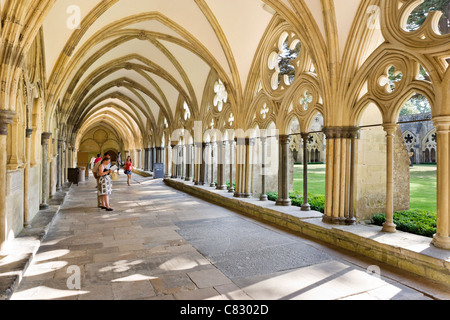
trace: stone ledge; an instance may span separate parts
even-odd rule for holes
[[[189,182],[172,179],[164,179],[166,185],[213,203],[255,218],[273,223],[290,230],[359,254],[446,285],[450,285],[450,251],[439,249],[430,244],[432,239],[399,231],[393,234],[381,232],[381,227],[367,225],[341,226],[329,225],[322,222],[322,214],[318,212],[301,212],[298,207],[281,207],[270,201],[262,202],[256,199],[248,199],[234,198],[232,194],[207,187],[196,186]]]
[[[70,183],[64,186],[63,190],[57,192],[49,202],[49,209],[40,211],[32,221],[29,228],[25,229],[13,240],[8,243],[7,248],[0,254],[0,300],[9,300],[19,285],[28,267],[31,263],[42,242],[45,238],[63,203],[66,196],[70,189],[71,185]]]
[[[134,173],[140,176],[145,177],[153,177],[153,173],[145,171],[139,169],[135,169],[134,171],[133,169],[133,173]]]

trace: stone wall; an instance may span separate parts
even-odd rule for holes
[[[400,129],[396,131],[394,150],[394,210],[397,211],[410,210],[410,160],[409,155],[405,147],[401,130]]]
[[[33,219],[39,211],[40,200],[42,191],[41,190],[41,170],[39,165],[29,169],[29,185],[31,192],[29,192],[28,200],[29,208],[30,219]]]
[[[7,217],[6,219],[7,223],[7,233],[10,240],[17,236],[23,228],[23,224],[24,218],[23,214],[24,210],[23,209],[24,205],[23,184],[24,179],[23,170],[19,170],[7,173],[7,195],[6,199]]]
[[[358,148],[357,157],[356,202],[356,215],[358,221],[366,220],[370,220],[372,216],[386,211],[386,134],[382,126],[364,128],[361,131],[360,138],[357,143]],[[404,144],[401,130],[397,130],[395,137],[394,152],[394,211],[408,210],[410,205],[410,174],[409,169],[410,161],[409,156]],[[363,117],[361,125],[383,123],[378,111],[374,108],[368,108]]]
[[[385,211],[386,201],[386,146],[384,129],[379,127],[362,130],[360,138],[358,142],[357,165],[356,200],[356,214],[358,221],[369,219],[374,215]]]

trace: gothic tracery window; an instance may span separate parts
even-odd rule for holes
[[[217,109],[218,112],[222,112],[224,104],[227,103],[228,99],[228,93],[225,86],[221,80],[219,80],[215,83],[214,87],[214,91],[215,95],[213,104]]]
[[[274,71],[272,75],[270,83],[273,90],[277,90],[283,82],[287,86],[291,85],[295,80],[296,70],[295,66],[293,62],[298,59],[301,49],[301,43],[294,35],[287,32],[283,32],[280,37],[278,43],[278,51],[273,51],[268,58],[268,66],[269,70]]]

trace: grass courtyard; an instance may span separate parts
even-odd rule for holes
[[[436,200],[437,174],[437,169],[436,165],[416,165],[411,168],[410,183],[411,209],[419,209],[434,212],[436,212]],[[321,195],[325,194],[325,164],[309,164],[308,183],[308,191],[310,194]],[[295,165],[294,172],[294,191],[302,192],[303,188],[303,165]]]

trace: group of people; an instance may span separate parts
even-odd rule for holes
[[[96,158],[93,162],[93,175],[97,181],[98,201],[98,207],[102,209],[110,212],[114,210],[110,206],[109,199],[112,194],[113,190],[111,175],[113,172],[111,169],[112,166],[111,161],[111,157],[109,153],[105,153],[103,157],[99,153]],[[130,185],[132,173],[134,169],[132,160],[129,155],[123,167],[124,168],[124,172],[127,176],[127,183],[129,187]],[[117,174],[119,174],[119,171],[122,166],[121,154],[119,151],[117,159]]]

